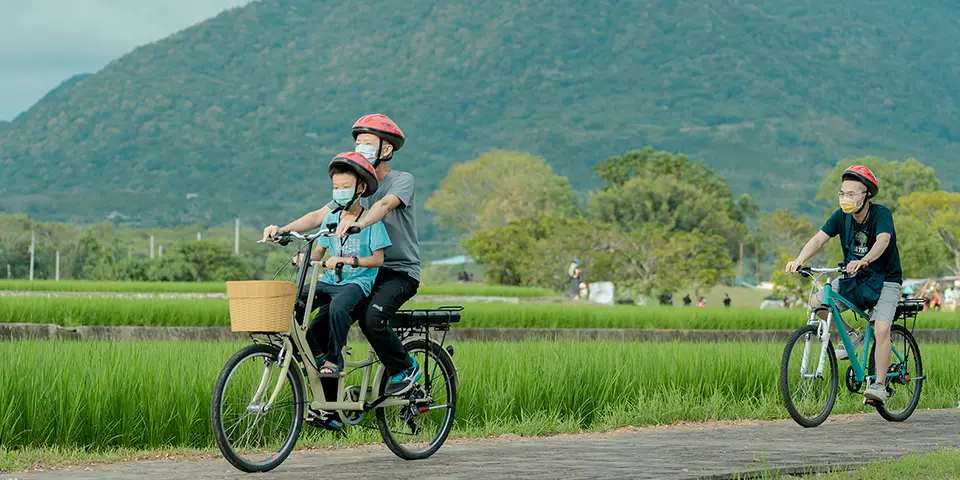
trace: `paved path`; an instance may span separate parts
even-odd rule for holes
[[[646,478],[673,479],[706,477],[727,478],[738,472],[757,472],[765,468],[794,469],[866,462],[872,459],[889,459],[908,453],[924,452],[947,446],[960,448],[960,410],[920,411],[903,424],[887,423],[875,414],[837,417],[814,429],[803,429],[789,420],[766,422],[752,421],[736,423],[632,429],[606,434],[520,439],[472,440],[449,443],[430,459],[417,462],[400,461],[383,446],[295,452],[278,469],[257,478],[279,479],[330,478],[382,479],[567,478]],[[61,471],[0,475],[0,479],[42,480],[47,479],[181,479],[185,480],[251,478],[234,470],[222,459],[158,461],[105,465]],[[877,439],[872,445],[864,445],[858,440],[866,437]]]

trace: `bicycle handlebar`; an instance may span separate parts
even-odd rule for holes
[[[328,224],[326,229],[320,230],[312,234],[305,235],[294,231],[278,231],[274,238],[273,242],[284,246],[288,245],[292,240],[311,241],[317,238],[334,236],[336,233],[337,224]],[[360,233],[361,229],[357,226],[348,227],[346,234],[349,235]],[[263,239],[256,243],[266,243]]]
[[[808,266],[804,266],[798,269],[796,273],[801,275],[805,277],[811,277],[815,274],[822,274],[841,273],[845,272],[845,264],[842,263],[837,266],[839,267],[828,268],[814,267]]]

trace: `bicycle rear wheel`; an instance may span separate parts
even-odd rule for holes
[[[883,404],[876,406],[878,413],[887,421],[900,422],[909,418],[918,406],[923,382],[923,370],[919,348],[915,339],[908,329],[901,325],[893,325],[891,329],[891,344],[899,353],[902,357],[902,361],[895,356],[891,355],[890,365],[886,371],[899,374],[895,377],[888,377],[886,381],[888,398]],[[875,360],[876,343],[874,342],[871,352],[869,367],[869,371],[872,376],[875,372]]]
[[[829,415],[836,401],[838,378],[837,362],[832,343],[828,343],[826,360],[822,374],[817,376],[822,341],[817,335],[818,327],[814,325],[805,325],[797,330],[791,335],[783,352],[780,371],[780,387],[785,406],[791,417],[802,427],[815,427],[823,423]]]
[[[239,470],[246,472],[266,472],[279,466],[293,450],[302,427],[305,398],[302,378],[296,364],[291,364],[274,404],[267,410],[266,405],[280,380],[279,349],[275,345],[255,344],[243,348],[229,359],[219,375],[213,393],[211,409],[211,421],[215,440],[224,457]]]
[[[430,457],[441,447],[451,430],[455,415],[457,394],[456,369],[449,355],[435,344],[420,340],[415,340],[405,345],[407,352],[415,358],[423,370],[423,376],[409,392],[400,397],[412,400],[411,405],[381,408],[376,409],[376,417],[381,436],[387,446],[395,455],[406,460],[424,459]],[[389,379],[385,373],[380,380],[379,391],[384,392]]]

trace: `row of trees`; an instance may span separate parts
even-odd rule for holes
[[[140,230],[103,223],[91,226],[82,226],[52,222],[36,222],[22,214],[12,215],[0,215],[0,277],[6,276],[7,265],[13,278],[26,278],[29,272],[31,231],[36,235],[35,266],[34,278],[51,279],[55,277],[56,253],[60,252],[60,275],[61,279],[179,281],[215,281],[245,279],[262,275],[271,268],[282,264],[291,254],[286,251],[254,248],[255,240],[260,234],[253,229],[241,229],[240,255],[233,253],[233,227],[229,226],[206,229],[195,225],[166,229]],[[155,236],[155,255],[150,258],[149,241],[150,236]],[[204,241],[195,241],[198,230],[203,232]],[[159,246],[164,246],[162,257]]]
[[[734,260],[741,256],[759,258],[772,267],[779,293],[800,295],[804,285],[795,278],[778,274],[786,260],[793,259],[820,224],[786,209],[763,213],[748,195],[733,196],[725,180],[701,163],[684,156],[647,148],[608,159],[592,169],[604,182],[604,188],[579,197],[566,178],[556,175],[545,160],[528,154],[494,150],[452,168],[438,190],[425,204],[433,212],[439,227],[458,231],[469,254],[485,267],[487,281],[508,284],[555,287],[566,281],[563,265],[578,256],[592,279],[612,281],[638,294],[649,295],[687,288],[698,292],[733,278]],[[823,179],[815,200],[823,201],[823,219],[836,208],[836,195],[843,169],[854,163],[870,166],[881,180],[881,193],[875,200],[894,211],[905,275],[919,278],[960,271],[960,193],[942,192],[933,170],[914,159],[900,162],[870,157],[840,161]],[[816,262],[840,261],[840,246],[833,241]]]
[[[592,169],[605,182],[605,187],[579,199],[566,178],[556,175],[544,159],[517,152],[492,151],[452,168],[438,190],[426,203],[440,227],[459,231],[469,254],[485,267],[488,281],[505,284],[556,287],[566,281],[564,266],[577,256],[592,279],[610,280],[636,294],[648,295],[656,291],[674,291],[686,287],[698,292],[732,278],[733,255],[742,240],[751,234],[745,223],[757,213],[757,205],[746,195],[735,199],[725,181],[701,163],[682,156],[647,148],[609,159]]]

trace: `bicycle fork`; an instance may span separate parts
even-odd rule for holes
[[[822,378],[828,353],[829,341],[829,329],[832,322],[832,312],[828,312],[827,318],[825,321],[818,318],[815,312],[811,314],[808,324],[816,324],[818,327],[818,333],[817,337],[821,342],[816,371],[816,373],[808,373],[810,367],[809,362],[811,350],[813,350],[814,337],[808,336],[805,342],[803,356],[801,363],[801,378]]]
[[[278,357],[278,362],[266,361],[264,366],[264,370],[256,391],[248,405],[248,411],[252,413],[265,413],[273,406],[283,387],[293,356],[293,350],[286,339]],[[269,398],[266,402],[260,402],[268,388],[272,374],[279,367],[279,375],[277,381]]]

